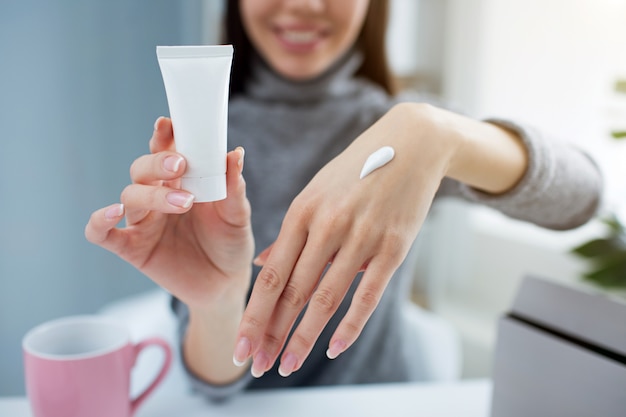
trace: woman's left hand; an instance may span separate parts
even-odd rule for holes
[[[359,271],[365,271],[346,314],[331,339],[327,354],[332,359],[347,349],[357,338],[379,301],[392,275],[404,259],[424,220],[441,181],[455,152],[454,142],[432,135],[437,110],[428,105],[397,105],[360,136],[343,152],[324,167],[294,200],[285,217],[279,235],[272,246],[259,255],[257,263],[263,264],[241,323],[234,358],[241,363],[253,356],[252,374],[258,377],[271,368],[284,345],[298,315],[308,302],[306,313],[293,334],[281,358],[280,374],[286,376],[299,369],[325,326],[338,307]],[[359,180],[359,175],[367,156],[386,144],[395,148],[395,158],[388,164]],[[326,273],[322,275],[329,262],[333,262]]]

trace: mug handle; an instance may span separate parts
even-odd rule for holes
[[[135,359],[137,358],[143,349],[152,345],[156,345],[162,348],[165,354],[165,358],[158,374],[150,385],[139,395],[135,399],[131,401],[131,411],[130,415],[133,416],[139,407],[151,393],[162,381],[166,375],[170,367],[172,360],[172,349],[166,341],[160,338],[147,338],[134,346]]]

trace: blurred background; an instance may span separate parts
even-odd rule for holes
[[[155,52],[156,45],[218,43],[221,0],[106,0],[3,0],[0,4],[0,128],[2,143],[0,158],[0,396],[24,395],[20,339],[29,328],[49,319],[71,314],[97,312],[111,302],[156,288],[150,281],[114,256],[84,240],[83,230],[91,211],[119,200],[119,193],[129,181],[128,169],[133,159],[148,151],[148,140],[156,117],[169,114]],[[527,122],[582,147],[595,156],[606,174],[607,195],[603,210],[618,210],[626,206],[626,144],[611,138],[610,131],[626,128],[626,97],[614,88],[626,77],[626,0],[393,0],[388,43],[392,67],[406,87],[442,96],[451,106],[477,118],[499,116]],[[516,222],[489,210],[452,201],[436,205],[417,243],[415,302],[449,320],[460,333],[464,355],[462,377],[488,377],[497,318],[507,309],[520,278],[530,273],[558,280],[577,282],[586,265],[570,253],[571,248],[607,231],[598,220],[571,232],[552,232]]]

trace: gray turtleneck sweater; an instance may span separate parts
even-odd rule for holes
[[[280,77],[258,60],[253,67],[253,75],[244,94],[231,98],[229,106],[228,148],[242,145],[246,150],[245,173],[248,197],[252,207],[252,221],[257,250],[263,250],[276,239],[285,212],[294,198],[317,172],[396,103],[407,101],[407,97],[389,97],[381,88],[353,75],[361,60],[355,54],[346,57],[322,76],[310,82],[294,83]],[[193,388],[213,399],[222,399],[244,389],[429,380],[428,364],[420,353],[420,338],[409,326],[402,314],[403,307],[409,300],[412,274],[403,264],[396,272],[378,306],[356,343],[332,362],[325,354],[330,337],[347,310],[358,281],[358,277],[338,310],[319,338],[312,352],[299,371],[286,378],[280,377],[276,366],[259,379],[252,378],[249,373],[234,383],[226,386],[210,385],[188,372]],[[595,212],[599,203],[602,180],[596,165],[581,151],[567,144],[545,136],[531,128],[508,121],[493,119],[489,121],[517,131],[528,149],[530,160],[528,171],[516,187],[505,194],[494,196],[486,194],[449,179],[444,179],[435,198],[454,196],[495,208],[509,216],[554,229],[573,228],[587,221]],[[182,303],[174,300],[173,307],[179,318],[182,339],[188,319],[188,311]],[[253,280],[259,271],[255,267]]]

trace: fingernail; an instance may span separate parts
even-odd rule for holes
[[[251,347],[250,341],[247,338],[243,337],[237,342],[235,349],[233,357],[233,361],[236,366],[243,366],[247,360],[250,355]]]
[[[256,354],[254,358],[253,363],[251,370],[252,377],[259,378],[264,375],[265,371],[269,366],[269,357],[265,352],[261,351]]]
[[[172,172],[177,172],[183,160],[183,158],[179,156],[176,156],[172,155],[167,157],[163,160],[163,166],[165,170]]]
[[[112,220],[117,218],[123,215],[124,211],[124,205],[122,204],[117,204],[107,209],[104,214],[106,219]]]
[[[192,204],[195,198],[195,196],[186,192],[179,192],[175,191],[167,194],[166,199],[171,205],[182,208],[189,208]]]
[[[287,377],[292,374],[292,373],[296,367],[297,363],[297,357],[291,353],[287,353],[283,358],[280,365],[278,372],[283,377]]]
[[[346,348],[346,343],[340,340],[337,340],[332,343],[326,353],[327,357],[330,359],[334,359],[338,357]]]
[[[237,149],[239,150],[240,154],[240,156],[238,160],[238,166],[241,167],[243,166],[245,154],[245,150],[243,147],[239,146]]]
[[[234,356],[233,358],[233,362],[235,366],[240,367],[244,366],[246,363],[246,361],[241,361],[243,362],[238,361]]]
[[[155,122],[154,126],[154,130],[157,131],[158,129],[158,124],[162,117],[158,117]]]

